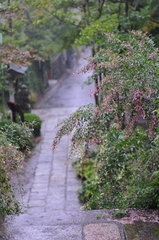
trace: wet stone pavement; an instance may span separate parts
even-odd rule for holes
[[[93,86],[86,86],[83,91],[81,86],[87,78],[89,74],[74,77],[71,75],[54,85],[48,90],[43,98],[32,111],[42,118],[41,140],[34,149],[31,155],[26,160],[24,171],[20,175],[19,180],[17,184],[24,188],[23,196],[18,195],[21,202],[23,202],[24,207],[23,209],[24,213],[16,217],[10,216],[0,223],[0,240],[4,239],[13,240],[156,240],[154,233],[147,238],[148,234],[142,238],[142,234],[139,230],[143,228],[142,224],[138,225],[128,225],[125,229],[122,224],[113,220],[110,212],[105,210],[89,211],[82,211],[77,195],[77,190],[81,185],[80,181],[76,178],[75,172],[72,166],[71,162],[67,161],[69,150],[69,136],[64,137],[54,153],[51,150],[51,145],[56,133],[54,126],[72,113],[80,106],[95,101],[88,95]],[[81,59],[78,66],[79,69],[85,62]],[[136,226],[139,226],[138,231]]]

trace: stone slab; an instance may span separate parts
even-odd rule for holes
[[[101,223],[97,224],[89,224],[85,226],[83,232],[84,230],[84,240],[120,240],[122,239],[120,234],[119,229],[117,225],[113,223]]]
[[[134,225],[136,224],[124,224],[123,226],[124,228],[125,236],[127,240],[140,240],[137,230],[136,226]]]
[[[64,225],[66,226],[29,226],[22,228],[24,229],[19,229],[16,231],[12,230],[12,236],[8,236],[8,240],[81,240],[82,230],[81,226],[79,225],[72,225],[74,226],[68,225]]]
[[[138,232],[139,238],[141,240],[159,240],[159,235],[157,236],[156,234],[158,230],[159,232],[159,223],[157,222],[150,222],[136,221],[135,224],[136,227]],[[134,240],[130,238],[130,239],[127,240]]]

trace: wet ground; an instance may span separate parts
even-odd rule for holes
[[[79,107],[88,103],[93,102],[94,104],[94,97],[90,97],[91,90],[94,88],[94,84],[90,85],[86,84],[86,83],[88,79],[90,75],[91,77],[91,72],[80,74],[76,74],[87,62],[84,58],[89,56],[91,53],[91,51],[87,49],[82,55],[82,58],[78,61],[78,65],[72,70],[68,70],[66,74],[63,80],[63,78],[57,82],[55,81],[57,80],[49,80],[51,86],[52,86],[50,90],[45,94],[41,100],[41,101],[36,104],[35,108],[42,108],[40,109],[47,108],[64,108]]]
[[[69,149],[69,136],[64,137],[54,153],[51,150],[52,141],[56,133],[54,126],[77,109],[79,106],[95,101],[90,96],[90,90],[94,86],[86,86],[82,89],[83,84],[91,73],[79,75],[75,77],[71,74],[57,82],[50,80],[51,86],[32,111],[41,117],[43,122],[41,132],[41,138],[31,155],[26,160],[24,172],[20,175],[18,184],[24,188],[23,198],[19,196],[19,199],[24,205],[23,209],[24,213],[15,217],[11,216],[1,221],[0,228],[0,240],[4,239],[13,240],[126,240],[156,240],[159,238],[154,235],[159,227],[159,223],[153,223],[138,221],[132,223],[128,220],[124,223],[113,219],[111,212],[103,210],[101,211],[82,211],[77,195],[77,190],[81,184],[77,178],[70,162],[67,161]],[[78,65],[74,71],[80,68],[86,62],[81,58]],[[82,54],[90,55],[89,49]]]

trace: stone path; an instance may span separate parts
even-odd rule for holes
[[[52,142],[56,133],[54,126],[73,112],[80,106],[95,101],[89,97],[90,86],[85,86],[84,90],[81,88],[89,74],[85,74],[76,78],[70,75],[63,81],[60,81],[51,87],[40,102],[32,112],[40,116],[42,120],[41,140],[34,150],[32,154],[26,161],[25,171],[20,178],[21,185],[24,185],[24,193],[23,197],[24,209],[24,213],[16,217],[8,217],[0,233],[0,239],[21,240],[124,240],[124,235],[122,225],[115,223],[111,220],[108,212],[95,211],[81,211],[76,190],[82,185],[76,177],[74,169],[72,167],[72,163],[67,161],[69,149],[69,136],[64,137],[54,153],[51,150]],[[83,59],[79,64],[79,68],[83,65]],[[99,218],[99,216],[105,216]]]
[[[77,83],[70,74],[65,80],[54,86],[47,92],[42,100],[32,112],[40,116],[43,122],[41,132],[41,140],[35,148],[31,156],[26,160],[25,171],[21,175],[19,180],[24,189],[23,199],[19,198],[24,204],[24,214],[14,217],[7,217],[5,222],[0,225],[0,240],[4,239],[13,240],[156,240],[153,232],[152,237],[142,239],[142,234],[139,235],[134,225],[128,226],[126,233],[123,225],[113,220],[109,211],[84,211],[80,210],[80,204],[77,195],[77,190],[81,184],[77,178],[70,162],[67,161],[69,149],[69,136],[64,137],[54,153],[51,150],[52,141],[56,133],[54,126],[73,112],[81,105],[85,104],[91,101],[88,92],[89,85],[85,91],[81,92],[81,83],[86,80],[87,76],[77,76]],[[130,231],[134,228],[136,230]],[[58,100],[56,103],[56,97]]]
[[[56,151],[52,154],[51,147],[52,141],[56,132],[53,127],[55,125],[64,118],[76,110],[73,106],[72,108],[60,108],[44,109],[34,110],[33,112],[39,115],[43,119],[42,130],[42,139],[35,149],[31,157],[27,160],[25,173],[22,179],[24,185],[25,191],[23,198],[25,207],[22,215],[15,217],[8,218],[6,224],[3,235],[9,237],[6,239],[15,240],[124,240],[124,235],[123,230],[121,225],[112,221],[108,212],[100,211],[81,211],[77,195],[77,190],[81,184],[77,178],[71,164],[67,159],[69,148],[69,137],[64,137]],[[102,218],[98,219],[99,215]]]
[[[68,108],[61,109],[57,108],[47,110],[47,109],[38,110],[33,112],[37,114],[43,119],[42,138],[40,149],[38,153],[38,163],[35,172],[34,182],[31,189],[31,193],[29,199],[28,206],[31,210],[31,212],[33,208],[39,208],[40,211],[46,212],[54,210],[58,211],[59,210],[65,211],[74,210],[79,210],[80,206],[78,201],[76,192],[78,187],[80,186],[80,182],[75,178],[75,174],[72,168],[71,163],[67,161],[68,154],[69,140],[67,136],[63,138],[60,144],[54,153],[52,153],[51,149],[53,138],[55,137],[56,131],[53,127],[68,115],[75,111],[75,108],[66,109]]]

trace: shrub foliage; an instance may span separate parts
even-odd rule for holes
[[[40,117],[38,115],[31,113],[25,113],[24,116],[25,122],[28,123],[33,130],[33,135],[36,136],[40,136],[40,133],[42,121]]]
[[[149,36],[139,31],[130,31],[124,40],[113,34],[105,34],[105,41],[102,48],[94,57],[89,59],[87,65],[77,73],[93,71],[91,80],[93,81],[101,74],[103,77],[100,86],[96,86],[92,91],[92,95],[97,94],[100,99],[99,105],[95,106],[91,104],[81,107],[69,117],[57,125],[58,129],[57,134],[53,142],[53,150],[55,150],[63,135],[72,133],[71,144],[71,153],[70,157],[76,153],[80,160],[79,164],[91,158],[91,150],[94,149],[97,153],[93,163],[93,170],[94,174],[84,182],[83,186],[80,190],[83,195],[83,201],[86,209],[113,208],[127,208],[131,207],[140,208],[159,208],[158,177],[159,166],[158,137],[158,115],[157,111],[159,103],[158,98],[159,92],[158,88],[159,78],[159,57],[158,50]],[[89,191],[89,196],[86,195]]]
[[[12,177],[12,172],[15,171],[13,172],[19,171],[22,167],[24,159],[24,155],[19,151],[15,148],[15,146],[8,142],[5,137],[1,135],[0,140],[0,215],[19,214],[21,211],[21,204],[16,200],[14,192],[14,188],[11,183]]]
[[[4,215],[3,216],[11,214],[19,214],[21,211],[21,203],[16,200],[15,191],[15,187],[13,185],[13,176],[16,177],[18,173],[22,168],[26,153],[33,147],[33,143],[32,138],[33,138],[31,129],[24,123],[23,124],[13,123],[7,120],[2,119],[0,122],[0,215]],[[20,191],[20,187],[16,191]]]
[[[14,145],[17,148],[22,151],[27,151],[31,148],[33,147],[33,141],[32,130],[24,123],[20,124],[11,122],[13,123],[10,124],[6,123],[2,126],[0,124],[0,129],[2,133],[6,136],[7,141]]]

